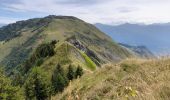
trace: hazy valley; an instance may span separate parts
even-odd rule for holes
[[[170,23],[166,23],[148,24],[150,25],[142,24],[132,24],[128,23],[117,25],[108,25],[97,23],[99,24],[95,24],[96,27],[110,36],[116,41],[118,42],[127,44],[137,46],[145,46],[150,50],[156,55],[168,55],[170,50],[170,48],[169,43],[170,43],[169,39],[170,29]]]

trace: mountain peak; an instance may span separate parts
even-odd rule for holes
[[[66,16],[58,15],[60,16],[53,15],[49,15],[45,17],[44,18],[55,19],[67,19],[80,20],[79,18],[72,16]],[[43,18],[42,18],[42,19],[43,19]]]

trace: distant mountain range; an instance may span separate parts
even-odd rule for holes
[[[147,47],[153,52],[158,55],[161,54],[169,54],[170,52],[170,38],[169,40],[170,34],[170,23],[162,24],[153,24],[149,25],[131,24],[128,23],[120,25],[114,25],[114,26],[97,23],[97,24],[94,25],[101,30],[106,33],[110,36],[116,41],[122,43],[139,46],[139,45],[143,45]]]
[[[155,55],[145,46],[134,46],[121,43],[118,44],[126,48],[127,48],[133,52],[135,53],[135,55],[141,56],[143,58],[155,58]]]
[[[0,27],[5,26],[5,24],[0,24]]]

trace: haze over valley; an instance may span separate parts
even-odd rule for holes
[[[132,24],[128,23],[119,25],[111,25],[99,24],[100,23],[94,25],[99,28],[101,30],[106,33],[110,36],[116,41],[118,42],[127,44],[137,46],[145,46],[150,50],[156,55],[169,55],[170,47],[170,42],[169,38],[170,34],[170,23],[151,24],[150,25],[140,24]]]

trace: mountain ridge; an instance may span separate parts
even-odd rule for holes
[[[119,43],[120,45],[129,49],[133,51],[135,54],[136,55],[141,56],[139,57],[147,59],[148,58],[149,59],[150,58],[154,59],[152,58],[156,58],[156,56],[145,46],[134,46],[121,43]]]
[[[169,53],[170,47],[168,44],[170,43],[169,38],[170,29],[170,25],[169,23],[161,24],[142,25],[138,24],[133,24],[127,23],[129,24],[113,25],[98,24],[100,23],[94,25],[96,26],[96,27],[110,36],[115,40],[118,42],[127,44],[132,45],[144,45],[156,55],[165,55]]]
[[[167,74],[160,71],[168,72],[167,65],[162,70],[160,69],[163,64],[157,63],[152,63],[153,59],[146,59],[151,61],[149,68],[143,58],[138,62],[137,58],[142,58],[143,56],[139,53],[144,52],[140,50],[147,49],[142,46],[138,46],[138,47],[126,45],[123,46],[116,42],[112,40],[112,38],[107,35],[94,26],[74,17],[60,16],[55,16],[51,15],[43,18],[39,18],[31,19],[24,21],[17,22],[0,28],[0,52],[0,63],[3,67],[7,76],[12,80],[6,83],[16,87],[19,87],[17,91],[8,92],[9,89],[5,87],[6,92],[5,96],[9,94],[21,93],[18,98],[18,100],[21,96],[21,100],[26,99],[33,99],[37,100],[46,99],[63,100],[72,98],[73,100],[78,98],[83,99],[114,99],[116,98],[121,99],[125,97],[136,97],[137,99],[148,97],[148,95],[143,92],[150,88],[143,89],[143,86],[151,87],[150,82],[155,83],[156,77],[154,73],[153,75],[150,69],[155,68],[156,75],[160,74],[156,72],[161,72],[161,75],[165,75]],[[131,77],[131,75],[138,76],[135,78]],[[155,80],[151,81],[148,77]],[[130,60],[131,58],[135,58],[135,60]],[[166,91],[162,93],[170,93]],[[152,91],[153,95],[156,92]],[[150,97],[154,97],[151,94]],[[4,81],[1,77],[0,79]],[[165,83],[167,82],[161,81]],[[110,92],[113,90],[114,92]]]
[[[82,46],[87,51],[84,51],[96,64],[100,66],[102,64],[113,61],[118,61],[125,58],[132,56],[130,52],[120,46],[104,33],[99,30],[94,26],[83,21],[77,18],[68,16],[57,16],[51,15],[43,18],[36,18],[23,21],[20,21],[13,24],[10,24],[1,28],[0,29],[0,42],[1,40],[0,50],[4,52],[0,54],[0,61],[2,65],[7,66],[7,70],[10,70],[27,60],[28,58],[38,45],[43,44],[41,43],[49,42],[53,40],[58,40],[60,45],[61,44],[65,41],[67,41],[71,43],[75,46],[75,44],[80,43],[77,45],[84,45]]]

